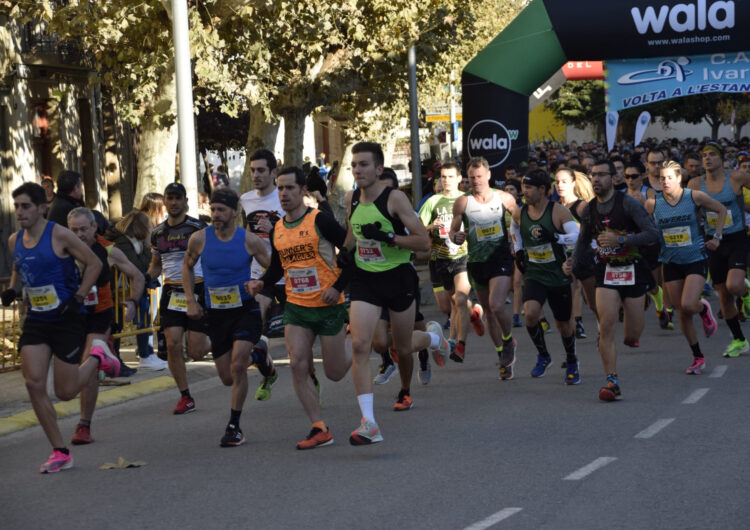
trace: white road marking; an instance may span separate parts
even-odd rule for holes
[[[465,528],[464,530],[484,530],[521,511],[523,509],[515,506],[510,508],[505,508],[488,517]]]
[[[685,400],[683,400],[682,404],[694,404],[698,402],[709,390],[709,388],[700,388],[691,393]]]
[[[709,376],[711,378],[719,378],[723,376],[726,372],[728,368],[728,365],[720,365],[715,367]]]
[[[646,439],[651,438],[675,420],[675,418],[670,418],[668,419],[660,419],[655,422],[650,426],[635,435],[634,437],[640,439]]]
[[[579,480],[584,478],[595,471],[617,460],[617,457],[599,457],[589,464],[566,476],[563,480]]]

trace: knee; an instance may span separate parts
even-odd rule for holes
[[[26,379],[25,383],[27,391],[30,395],[33,395],[42,393],[46,393],[46,378],[44,379]]]
[[[352,340],[352,350],[354,355],[359,356],[369,356],[370,350],[371,348],[371,343],[363,339],[358,339]],[[372,344],[374,347],[374,341]]]
[[[290,370],[296,375],[302,375],[309,376],[311,371],[309,362],[305,359],[300,358],[292,354],[292,352],[289,352],[290,364]]]
[[[65,388],[55,388],[55,396],[62,401],[69,401],[76,397],[77,391]]]
[[[455,292],[452,298],[453,302],[454,303],[456,307],[461,308],[467,305],[468,297],[465,293],[461,292]]]
[[[233,359],[230,368],[232,379],[236,379],[246,373],[248,364],[243,358]]]
[[[168,355],[182,355],[182,343],[183,342],[171,339],[167,339],[166,343]]]
[[[336,382],[341,380],[345,375],[347,370],[343,369],[324,365],[324,372],[327,378],[332,381]]]

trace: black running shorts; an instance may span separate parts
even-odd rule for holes
[[[663,282],[669,282],[683,280],[689,275],[697,275],[702,276],[705,281],[707,270],[707,261],[706,259],[692,263],[685,264],[663,263]]]
[[[429,261],[429,266],[430,278],[433,290],[437,292],[441,290],[452,291],[454,288],[454,277],[459,274],[467,270],[467,257],[465,256],[455,259],[438,259]]]
[[[572,315],[572,293],[570,284],[558,286],[547,286],[533,279],[525,279],[523,289],[523,301],[533,300],[538,302],[541,306],[548,300],[555,320],[559,322],[566,322],[570,320]]]
[[[729,269],[740,269],[744,271],[747,266],[748,242],[748,238],[744,230],[735,233],[724,235],[716,251],[707,251],[708,257],[708,267],[713,284],[722,284],[726,282]]]
[[[350,283],[350,298],[351,302],[362,301],[386,309],[401,312],[409,308],[416,298],[417,294],[418,278],[414,267],[408,262],[389,270],[380,272],[365,271],[357,267]]]
[[[227,309],[207,309],[207,318],[209,329],[209,337],[211,341],[211,350],[214,359],[232,351],[234,341],[246,341],[256,345],[260,339],[262,331],[262,323],[259,306],[254,299],[243,301],[242,307]]]
[[[54,356],[67,363],[76,365],[80,363],[85,345],[85,336],[86,316],[82,314],[75,314],[55,322],[42,321],[27,317],[24,322],[21,336],[18,343],[19,350],[22,354],[23,347],[44,344],[50,347]]]
[[[182,294],[184,291],[181,285],[167,284],[163,288],[159,306],[160,325],[162,329],[166,329],[170,327],[179,327],[188,330],[207,334],[208,332],[206,316],[200,319],[192,319],[188,317],[186,311],[169,309],[171,300],[172,302],[172,307],[176,307],[176,302],[172,300],[172,293]],[[200,306],[205,309],[205,291],[202,283],[197,283],[194,288],[194,293]]]

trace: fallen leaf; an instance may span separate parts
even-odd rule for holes
[[[100,470],[119,469],[133,468],[145,466],[147,462],[140,461],[136,461],[130,462],[126,461],[123,457],[119,457],[118,462],[116,463],[106,463],[102,464],[99,468]]]

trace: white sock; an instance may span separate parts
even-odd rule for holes
[[[375,423],[373,407],[373,393],[366,394],[361,394],[357,396],[358,401],[362,416],[362,417],[368,421]]]
[[[438,349],[441,345],[442,339],[443,338],[438,335],[434,333],[430,332],[427,333],[430,335],[430,348],[433,349]]]

